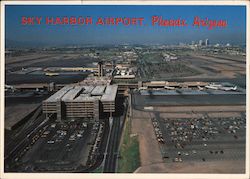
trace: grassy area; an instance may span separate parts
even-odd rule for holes
[[[155,73],[155,74],[159,74],[163,73],[165,74],[169,74],[173,75],[174,74],[180,76],[184,74],[184,76],[188,74],[193,75],[198,73],[198,71],[194,69],[187,66],[188,65],[183,64],[183,62],[179,61],[177,62],[167,62],[156,64],[148,64],[150,74]]]
[[[158,52],[154,52],[156,53],[152,53],[142,54],[144,55],[140,58],[142,59],[146,62],[153,63],[157,63],[162,62],[163,58],[162,54]]]
[[[120,158],[118,161],[118,173],[131,173],[135,171],[140,165],[140,161],[139,148],[138,136],[136,135],[130,135],[130,122],[127,121],[125,127],[123,138],[122,145],[120,149]]]
[[[97,168],[90,173],[102,173],[103,171],[103,167],[101,166]]]

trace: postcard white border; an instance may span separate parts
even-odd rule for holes
[[[0,114],[1,119],[0,122],[1,135],[0,142],[0,157],[0,171],[1,173],[0,178],[17,178],[32,179],[36,178],[40,179],[45,178],[52,178],[56,177],[62,179],[70,178],[79,179],[85,177],[85,178],[98,179],[105,177],[112,179],[119,178],[127,178],[125,179],[140,178],[147,179],[155,177],[160,178],[175,178],[195,179],[216,178],[220,178],[233,179],[237,178],[244,179],[250,178],[249,171],[249,116],[249,81],[249,72],[250,68],[249,63],[250,42],[249,29],[249,16],[250,18],[249,6],[250,2],[246,0],[240,1],[176,1],[144,1],[1,1],[1,42],[0,46],[1,48],[0,75],[1,73],[0,80],[1,87],[0,90],[0,105],[1,103]],[[85,173],[81,174],[69,173],[33,173],[35,174],[27,173],[4,173],[3,165],[4,165],[4,112],[4,84],[5,75],[4,71],[5,61],[5,5],[241,5],[246,6],[246,21],[247,25],[246,34],[246,92],[247,90],[246,99],[246,114],[247,116],[246,125],[246,173],[244,174],[182,174],[118,174],[95,174]]]

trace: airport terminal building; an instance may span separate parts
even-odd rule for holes
[[[51,96],[46,100],[44,100],[42,105],[43,107],[43,113],[48,114],[56,114],[58,120],[70,119],[79,118],[92,118],[95,120],[99,120],[100,116],[105,113],[109,113],[111,116],[115,111],[115,105],[118,86],[116,85],[102,85],[94,86],[88,85],[90,86],[78,85],[69,85],[64,87]]]

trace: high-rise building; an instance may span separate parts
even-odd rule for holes
[[[207,38],[205,41],[205,46],[209,46],[209,40]]]
[[[104,63],[100,62],[98,64],[98,75],[99,77],[103,77],[103,64]]]
[[[199,45],[202,46],[203,45],[203,41],[201,40],[199,40]]]

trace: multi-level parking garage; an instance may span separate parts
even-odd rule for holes
[[[99,120],[99,116],[105,113],[111,113],[115,112],[115,103],[118,86],[117,85],[97,86],[81,86],[83,85],[73,86],[69,85],[64,87],[53,95],[43,102],[43,112],[47,114],[52,114],[57,113],[57,119],[61,120],[65,118],[92,118],[95,120]]]
[[[53,171],[86,172],[93,170],[100,165],[103,160],[104,151],[106,146],[109,126],[107,118],[110,115],[114,116],[114,120],[118,120],[119,125],[120,123],[119,116],[117,116],[116,103],[119,103],[120,99],[116,99],[118,85],[86,85],[74,84],[65,86],[61,89],[42,102],[41,124],[32,126],[33,130],[28,133],[25,128],[20,128],[18,132],[24,136],[29,136],[23,140],[16,142],[16,148],[13,142],[13,146],[14,150],[11,150],[5,158],[5,171],[12,171],[35,172]],[[121,126],[117,125],[117,129]]]

